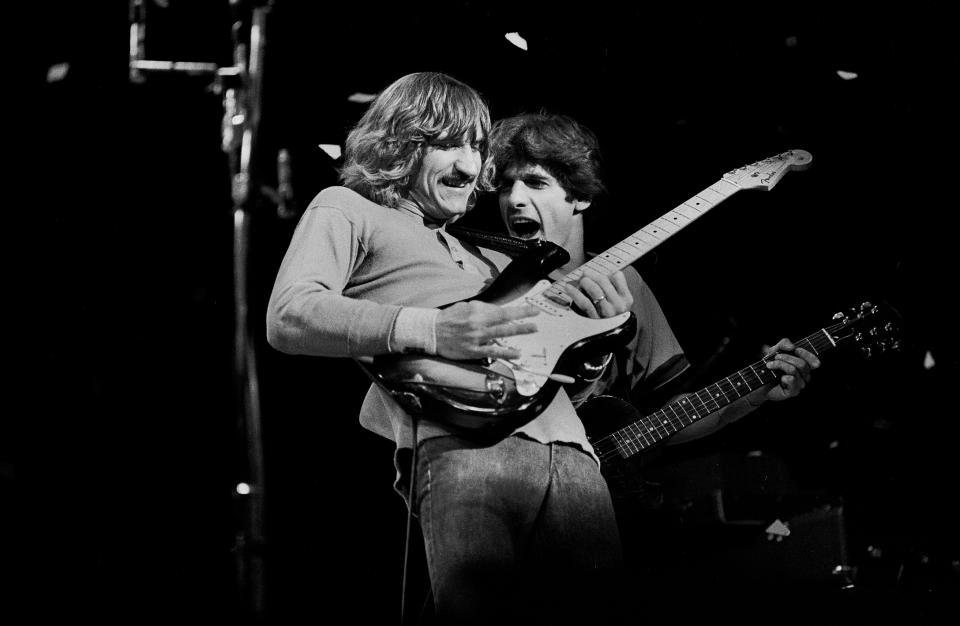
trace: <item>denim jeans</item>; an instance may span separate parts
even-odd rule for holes
[[[563,444],[544,444],[519,436],[512,436],[486,447],[453,436],[428,439],[419,446],[415,501],[423,535],[436,613],[441,623],[501,623],[517,621],[555,623],[584,618],[595,610],[596,596],[605,576],[616,574],[622,567],[621,545],[610,494],[594,460],[576,447]]]

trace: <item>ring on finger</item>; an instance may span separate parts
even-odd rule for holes
[[[595,306],[599,304],[602,301],[606,299],[606,295],[602,295],[597,298],[592,300],[593,305]]]

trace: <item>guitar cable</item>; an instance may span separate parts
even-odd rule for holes
[[[415,416],[411,415],[412,444],[410,470],[410,482],[407,506],[408,510],[406,523],[401,588],[401,613],[400,622],[401,626],[406,626],[407,622],[407,607],[406,609],[408,573],[411,545],[411,533],[413,518],[414,497],[416,490],[416,474],[418,450],[417,437],[418,420]]]

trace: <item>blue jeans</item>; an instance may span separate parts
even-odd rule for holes
[[[564,618],[583,619],[596,609],[595,596],[605,577],[621,571],[622,553],[616,520],[608,488],[594,460],[576,447],[562,444],[542,444],[520,436],[512,436],[486,447],[453,436],[425,440],[418,449],[416,507],[423,535],[436,613],[442,623],[504,623],[512,620],[562,622]]]

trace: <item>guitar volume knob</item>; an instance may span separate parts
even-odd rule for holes
[[[505,382],[502,376],[492,373],[488,373],[485,382],[485,386],[488,394],[489,394],[499,403],[503,403],[505,396]]]

